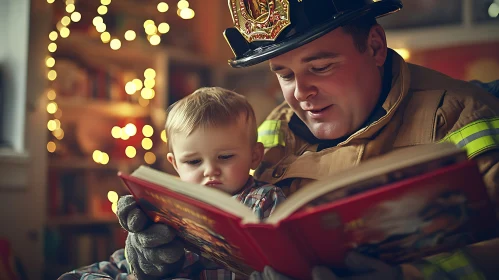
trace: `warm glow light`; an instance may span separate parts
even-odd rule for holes
[[[137,130],[136,126],[132,123],[128,123],[124,128],[125,133],[130,136],[134,136],[137,132]]]
[[[488,13],[491,18],[497,18],[499,15],[499,2],[498,4],[497,1],[490,5],[488,9]]]
[[[79,22],[81,19],[81,14],[79,12],[75,12],[71,14],[71,20],[75,22]]]
[[[56,26],[57,30],[59,30],[63,27],[64,27],[61,22],[57,22]]]
[[[145,21],[143,25],[144,29],[147,28],[148,25],[153,25],[155,24],[153,20],[149,19]]]
[[[54,136],[55,137],[59,140],[62,140],[64,136],[64,131],[60,128],[57,129],[52,132],[52,133]]]
[[[141,97],[145,99],[152,99],[154,97],[153,90],[149,88],[143,88],[141,91]]]
[[[55,0],[47,0],[47,3],[51,4],[54,3]]]
[[[160,135],[160,136],[162,140],[162,141],[166,143],[167,141],[166,132],[167,131],[163,130]]]
[[[49,102],[51,103],[47,104],[47,112],[50,114],[54,114],[58,109],[57,103],[53,102]]]
[[[134,158],[136,155],[136,149],[132,146],[128,146],[125,150],[125,152],[126,156],[130,158]]]
[[[146,150],[150,150],[152,148],[153,144],[152,140],[149,138],[144,138],[141,143],[143,148]]]
[[[177,4],[178,9],[185,9],[189,7],[189,5],[188,1],[184,0],[180,0]]]
[[[101,5],[103,6],[99,6],[97,10],[98,14],[103,15],[105,15],[108,11],[108,10],[107,6]]]
[[[101,0],[101,4],[104,5],[109,5],[111,2],[111,0]]]
[[[157,28],[154,24],[150,24],[145,27],[145,33],[149,35],[153,35],[156,34],[157,30]]]
[[[64,28],[61,28],[60,32],[60,36],[63,38],[67,38],[70,34],[70,30],[66,27],[62,27]]]
[[[50,89],[47,93],[47,98],[50,100],[54,100],[56,97],[56,93],[55,91],[51,89],[51,91]]]
[[[100,37],[102,42],[104,43],[108,43],[111,39],[111,37],[110,33],[106,31],[106,32],[101,33]]]
[[[124,131],[126,130],[122,129],[121,134],[121,139],[123,140],[127,140],[131,137]]]
[[[155,157],[154,153],[150,152],[146,152],[144,156],[144,159],[147,164],[154,164],[156,160],[156,155]]]
[[[147,79],[154,79],[156,77],[156,73],[154,69],[150,68],[147,68],[144,72],[144,77]]]
[[[113,203],[111,207],[112,212],[116,214],[117,212],[117,203]]]
[[[56,144],[52,141],[51,141],[47,143],[47,150],[51,153],[55,152],[56,148]]]
[[[409,59],[410,57],[410,53],[408,49],[402,48],[394,48],[395,51],[405,60]]]
[[[113,138],[117,139],[121,138],[122,133],[122,129],[119,127],[118,126],[114,126],[111,131],[111,134]]]
[[[189,8],[184,8],[186,9],[181,9],[179,14],[182,19],[192,19],[195,15],[195,11]]]
[[[67,0],[65,1],[66,5],[70,4],[74,4],[74,0]]]
[[[101,23],[96,26],[96,30],[100,33],[104,32],[104,30],[105,32],[107,27],[105,23]]]
[[[155,46],[160,44],[161,40],[160,36],[156,35],[152,35],[149,40],[150,44]]]
[[[125,86],[125,91],[128,95],[132,95],[137,91],[136,86],[133,82],[127,82]]]
[[[59,129],[61,127],[61,123],[60,120],[56,119],[54,119],[54,121],[56,125],[56,129]]]
[[[61,24],[64,26],[68,26],[71,22],[71,20],[69,16],[64,16],[61,20]]]
[[[132,41],[136,38],[136,34],[135,31],[131,30],[127,30],[129,31],[126,31],[124,36],[127,41]]]
[[[150,101],[146,99],[142,98],[139,98],[138,102],[140,106],[144,107],[148,106],[148,105]]]
[[[49,120],[47,124],[47,127],[49,131],[53,131],[57,129],[57,122],[54,120]]]
[[[155,84],[155,80],[153,79],[145,79],[144,82],[144,87],[152,89],[153,87],[154,89]]]
[[[136,90],[141,90],[143,86],[143,84],[141,80],[139,79],[134,79],[131,81],[135,84]]]
[[[55,59],[52,57],[48,57],[46,60],[46,66],[50,68],[54,67],[55,63]]]
[[[110,159],[108,154],[103,152],[102,153],[101,160],[102,161],[98,162],[104,165],[108,164]]]
[[[113,50],[118,50],[121,46],[121,41],[118,39],[113,39],[112,41],[111,39],[110,46]]]
[[[66,12],[71,13],[75,11],[75,5],[73,4],[69,4],[67,5],[66,6]]]
[[[161,3],[158,3],[157,8],[159,12],[163,13],[167,11],[168,11],[169,7],[167,3],[163,2],[159,2]]]
[[[169,33],[170,28],[169,24],[164,22],[158,25],[158,31],[163,34],[167,33],[168,31]]]
[[[50,81],[54,81],[57,77],[57,72],[54,70],[50,70],[47,75],[47,77]]]
[[[57,40],[58,36],[58,33],[56,31],[52,31],[51,33],[50,31],[49,38],[52,42],[53,41]]]
[[[153,135],[154,131],[153,127],[149,125],[144,125],[143,129],[142,127],[142,132],[145,137],[151,137]]]
[[[54,52],[57,50],[57,44],[53,42],[49,44],[48,47],[48,51],[53,53]]]
[[[97,163],[100,163],[102,159],[102,152],[98,150],[95,150],[92,155],[93,160]]]
[[[114,191],[109,191],[107,195],[108,200],[112,203],[117,203],[119,198],[118,194]]]
[[[103,23],[103,18],[99,16],[95,16],[97,17],[94,17],[93,22],[92,20],[93,25],[97,27],[99,25]]]

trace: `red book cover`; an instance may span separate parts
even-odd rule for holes
[[[261,271],[266,264],[286,275],[300,279],[310,279],[311,268],[316,265],[325,265],[341,269],[346,252],[352,250],[395,264],[410,261],[443,251],[460,247],[497,236],[497,222],[480,173],[475,162],[466,160],[465,153],[447,145],[435,148],[411,150],[419,152],[413,157],[401,154],[370,162],[322,181],[318,181],[299,190],[280,205],[267,220],[258,220],[251,210],[220,191],[183,182],[173,176],[142,166],[131,175],[119,174],[140,205],[154,221],[166,223],[176,228],[193,250],[240,274],[246,275],[254,270]]]

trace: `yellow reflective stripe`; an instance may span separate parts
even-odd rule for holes
[[[261,142],[265,148],[269,148],[274,147],[278,145],[285,146],[284,136],[280,129],[281,127],[281,120],[266,120],[259,126],[258,131],[258,142]]]
[[[472,157],[484,151],[493,147],[499,147],[499,118],[495,118],[491,119],[485,119],[476,121],[469,124],[458,130],[447,135],[442,141],[448,141],[453,143],[459,147],[465,149],[467,152],[468,157]]]
[[[426,260],[437,267],[442,270],[453,279],[466,280],[484,280],[486,279],[482,273],[474,267],[466,254],[463,251],[459,250],[450,254],[442,254],[435,256],[427,258]]]

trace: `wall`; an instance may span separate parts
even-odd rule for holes
[[[416,51],[411,54],[410,62],[422,65],[436,70],[458,79],[468,80],[477,79],[486,82],[499,79],[499,42],[468,44],[458,46],[432,49],[422,50]]]

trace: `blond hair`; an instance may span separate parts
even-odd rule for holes
[[[198,128],[205,128],[216,127],[234,124],[242,117],[244,117],[250,132],[250,140],[256,143],[257,137],[256,117],[253,108],[244,96],[229,90],[219,87],[204,87],[196,90],[196,91],[175,103],[169,107],[165,128],[168,139],[168,146],[171,153],[172,147],[171,137],[176,133],[180,132],[190,134]]]

